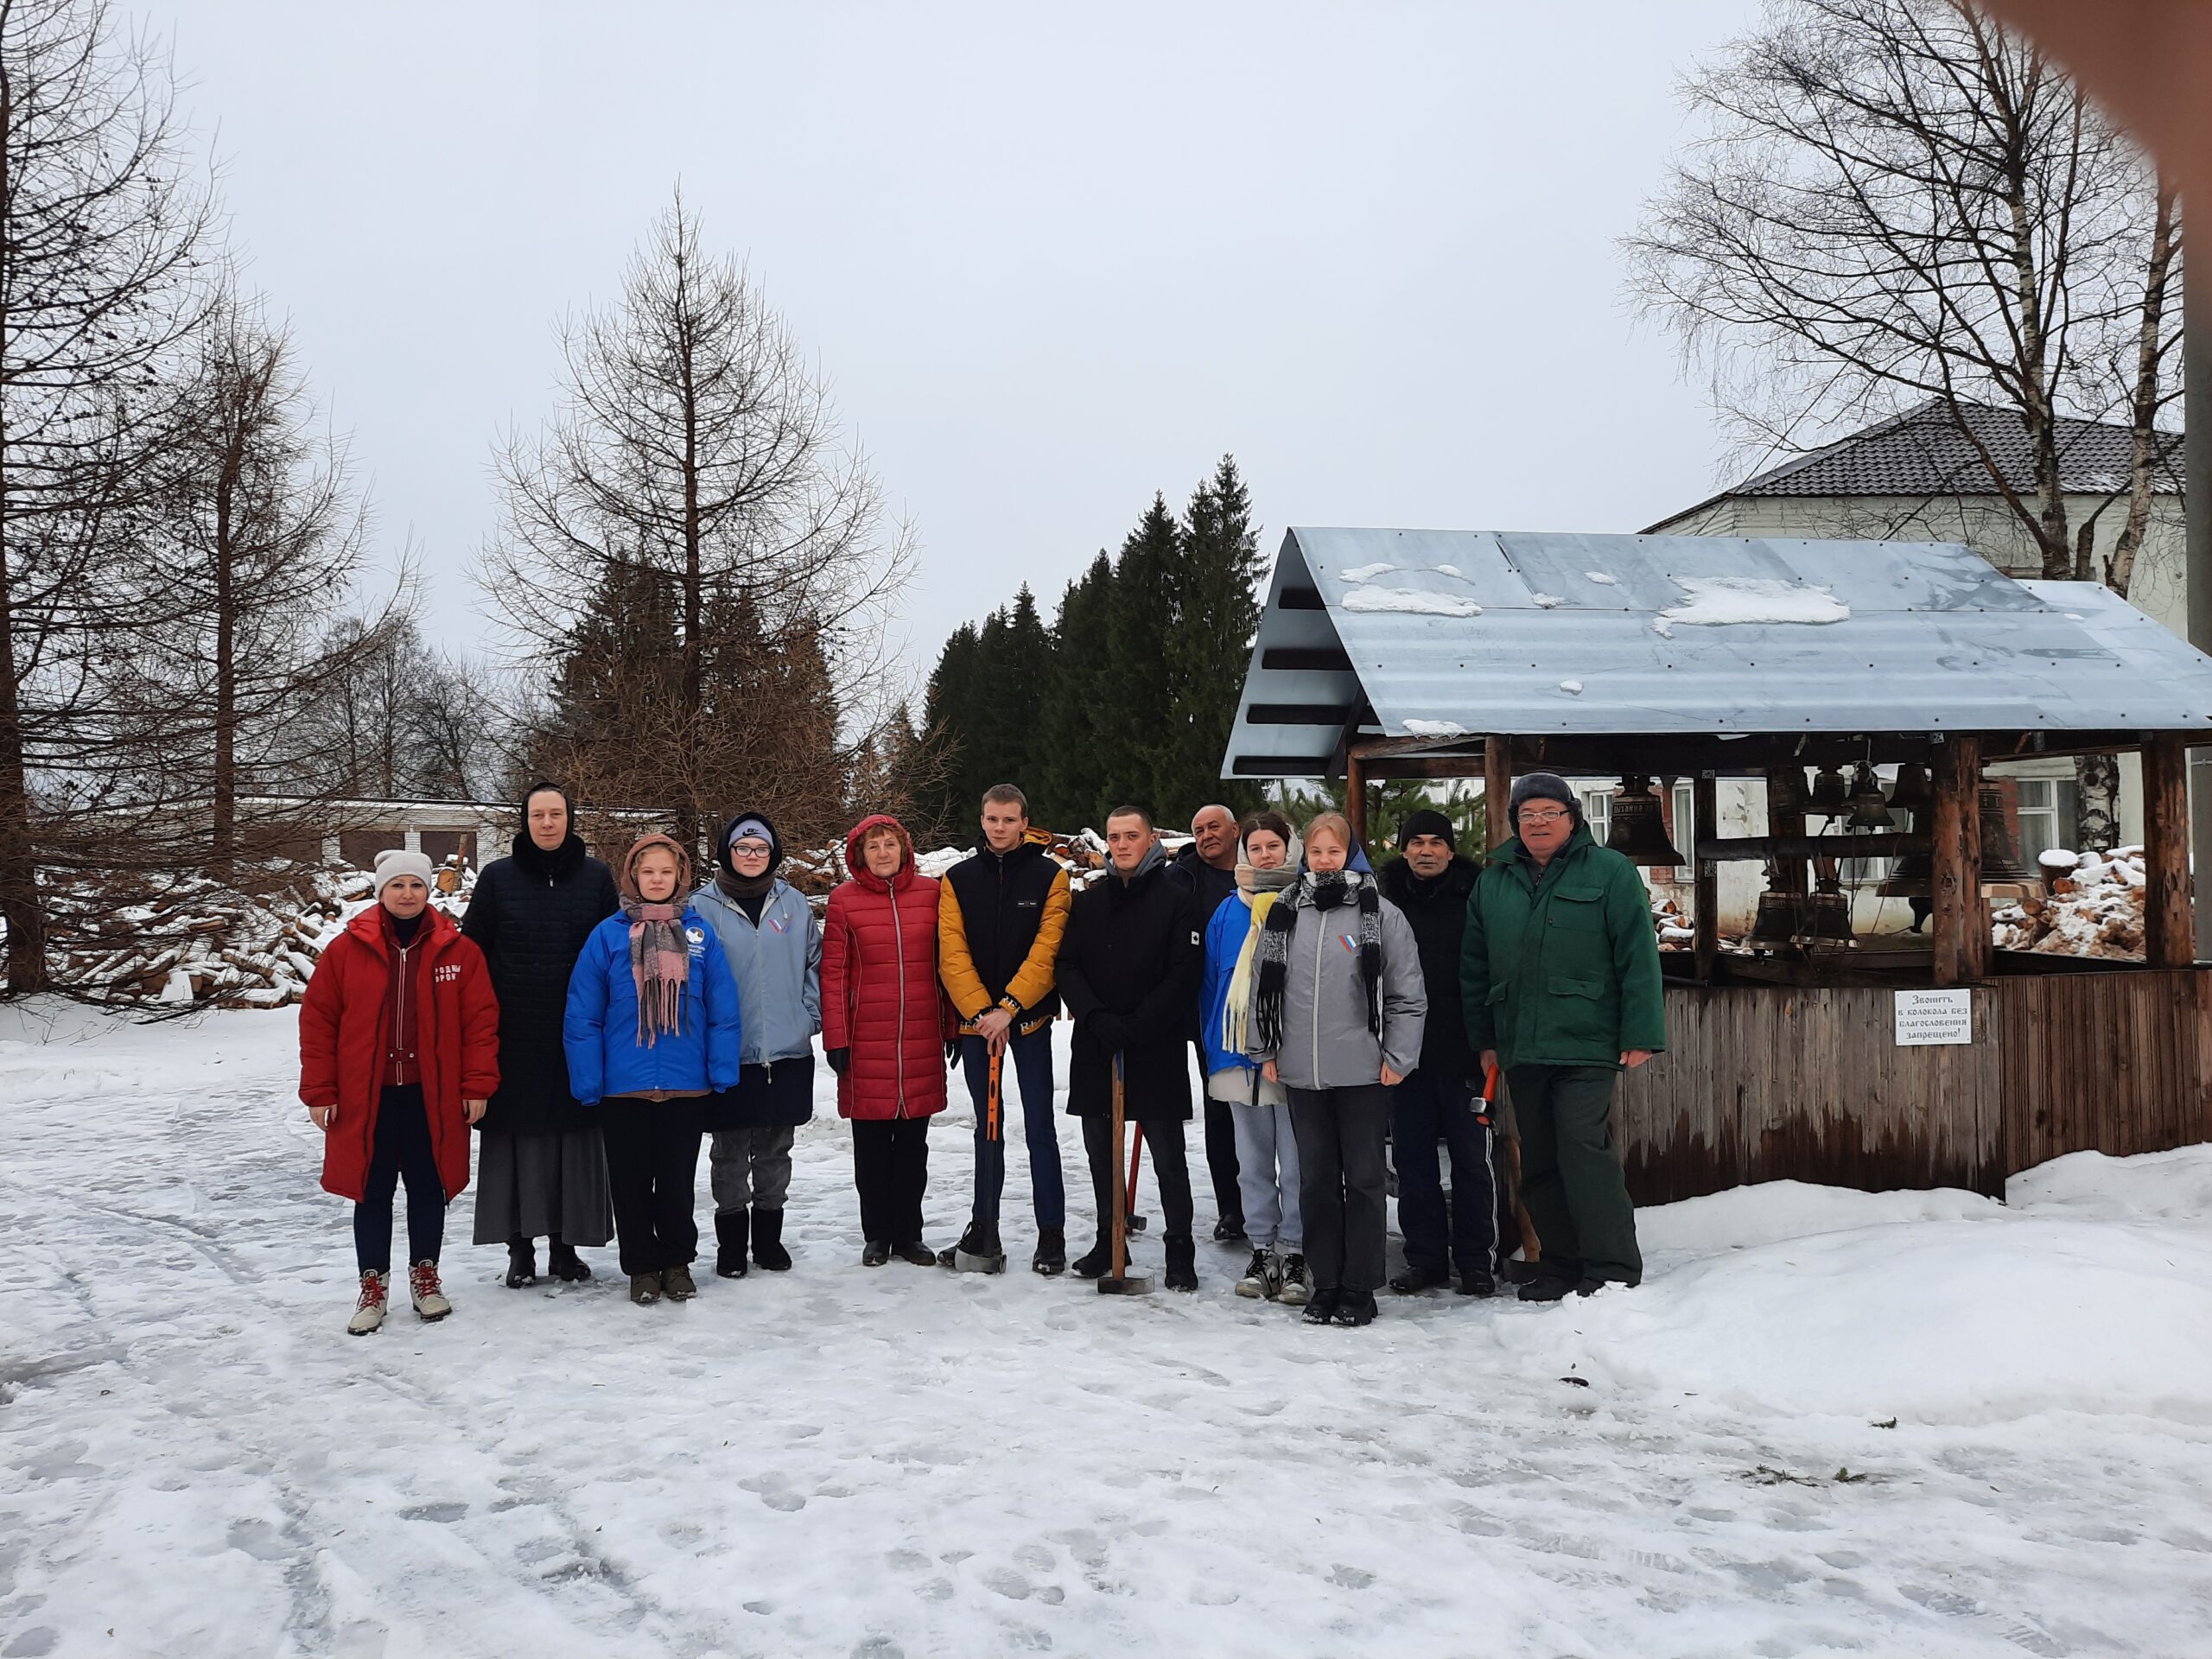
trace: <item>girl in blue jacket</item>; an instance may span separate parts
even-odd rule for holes
[[[630,1277],[630,1299],[641,1306],[696,1294],[690,1268],[699,1239],[692,1208],[707,1096],[737,1085],[742,1030],[738,989],[713,931],[681,897],[690,886],[690,855],[671,837],[656,834],[639,838],[623,859],[618,879],[622,906],[591,933],[572,971],[562,1035],[575,1098],[596,1110],[606,1149],[621,1268]]]

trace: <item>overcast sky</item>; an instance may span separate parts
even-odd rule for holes
[[[901,632],[923,673],[947,631],[1031,582],[1046,608],[1099,546],[1116,546],[1158,488],[1177,505],[1225,450],[1246,470],[1269,554],[1293,523],[1630,531],[1710,493],[1720,443],[1669,340],[1634,326],[1621,303],[1616,248],[1682,132],[1675,73],[1751,20],[1753,0],[1585,0],[1580,4],[299,4],[296,0],[165,0],[137,14],[171,37],[189,112],[226,169],[225,196],[250,276],[295,323],[303,362],[371,482],[386,546],[414,535],[432,581],[436,637],[467,645],[484,632],[467,565],[496,518],[486,461],[494,435],[550,407],[559,315],[614,292],[623,263],[680,179],[711,246],[741,253],[834,383],[840,409],[921,543]]]

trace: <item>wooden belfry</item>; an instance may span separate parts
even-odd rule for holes
[[[2212,661],[2096,583],[2014,582],[1958,545],[1300,528],[1286,536],[1224,771],[1234,778],[1343,776],[1354,827],[1365,836],[1368,786],[1390,779],[1481,779],[1488,803],[1504,803],[1515,776],[1538,769],[1573,779],[1688,783],[1695,842],[1676,844],[1691,867],[1692,948],[1665,951],[1669,1054],[1624,1079],[1617,1122],[1633,1192],[1648,1202],[1782,1176],[1874,1186],[1959,1185],[2001,1194],[2006,1173],[2081,1147],[2125,1154],[2212,1138],[2212,973],[2194,965],[2185,760],[2190,746],[2212,744]],[[2146,959],[2140,964],[1993,950],[1986,890],[2029,879],[1983,846],[1992,766],[2110,753],[2139,755],[2143,778]],[[1833,876],[1840,860],[1897,859],[1885,891],[1929,906],[1926,942],[1885,936],[1883,950],[1851,950],[1848,901]],[[1719,871],[1735,859],[1766,865],[1779,943],[1759,954],[1722,948]],[[1972,1029],[1930,1047],[1894,1031],[1893,1000],[1927,992],[1964,995]],[[1719,835],[1719,780],[1760,780],[1768,803],[1764,835]],[[1510,833],[1494,805],[1490,841]],[[1877,770],[1898,779],[1885,799]]]

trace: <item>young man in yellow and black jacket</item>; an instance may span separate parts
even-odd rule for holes
[[[1065,1268],[1064,1179],[1056,1134],[1050,1027],[1059,1008],[1054,963],[1070,909],[1067,873],[1046,853],[1050,837],[1029,832],[1025,795],[1012,785],[998,785],[982,798],[982,846],[945,874],[940,887],[938,917],[940,978],[962,1020],[957,1050],[976,1113],[976,1179],[971,1222],[956,1250],[958,1256],[1003,1259],[998,1224],[1005,1172],[1003,1129],[995,1140],[987,1134],[989,1058],[995,1052],[1019,1084],[1039,1237],[1032,1268],[1041,1274],[1057,1274]]]

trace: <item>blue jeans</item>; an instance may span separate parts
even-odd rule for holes
[[[1041,1229],[1065,1229],[1065,1190],[1054,1115],[1050,1025],[1027,1035],[1011,1034],[1001,1057],[1000,1139],[987,1140],[988,1045],[983,1037],[969,1035],[961,1039],[962,1064],[976,1114],[976,1175],[972,1218],[980,1226],[997,1227],[1005,1176],[1004,1133],[1008,1118],[1009,1080],[1018,1083],[1026,1142],[1029,1154],[1036,1224]]]
[[[1421,1070],[1409,1075],[1392,1090],[1392,1147],[1398,1183],[1399,1219],[1408,1266],[1436,1271],[1496,1271],[1497,1203],[1491,1158],[1492,1129],[1477,1119],[1483,1105],[1465,1082],[1437,1071]],[[1448,1217],[1438,1148],[1440,1137],[1448,1149],[1452,1178]]]

